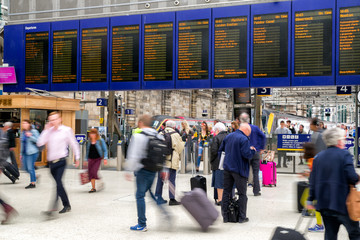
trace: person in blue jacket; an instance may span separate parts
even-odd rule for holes
[[[86,159],[88,162],[88,169],[89,181],[90,179],[92,185],[92,189],[88,193],[92,193],[96,192],[95,183],[95,181],[100,179],[98,176],[98,172],[102,159],[104,159],[104,164],[106,165],[107,164],[108,154],[107,148],[105,142],[100,136],[97,129],[94,128],[90,130],[89,136],[89,140],[87,144]]]
[[[247,182],[249,174],[249,162],[254,156],[256,149],[250,145],[249,137],[251,133],[251,129],[250,124],[242,123],[238,130],[228,135],[223,141],[219,149],[219,156],[221,152],[225,152],[225,156],[223,168],[224,168],[224,189],[222,203],[222,214],[224,223],[229,222],[229,205],[234,184],[236,186],[239,196],[238,204],[239,210],[239,223],[244,223],[250,220],[246,217],[247,203],[247,198],[246,194],[247,186]]]
[[[307,206],[308,209],[314,209],[313,204],[314,200],[316,202],[315,206],[317,211],[321,213],[325,227],[325,239],[329,240],[333,240],[337,239],[337,235],[341,224],[344,225],[348,232],[350,240],[360,239],[360,233],[359,222],[352,221],[349,217],[346,205],[346,200],[349,193],[349,185],[354,185],[359,181],[359,177],[355,171],[352,155],[348,151],[344,150],[345,142],[345,131],[339,128],[333,128],[323,132],[323,139],[328,148],[317,154],[313,162],[313,169],[310,176],[310,191]]]

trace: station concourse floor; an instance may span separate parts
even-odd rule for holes
[[[125,172],[109,171],[100,171],[106,186],[103,190],[89,195],[90,185],[80,185],[79,174],[81,170],[67,169],[63,179],[68,193],[72,208],[71,212],[61,215],[54,219],[46,221],[39,212],[46,210],[54,193],[54,184],[47,168],[37,170],[37,174],[40,174],[40,182],[35,189],[23,189],[29,182],[29,175],[22,171],[19,181],[13,184],[2,174],[0,178],[0,195],[18,210],[19,216],[10,224],[0,226],[0,240],[55,240],[102,239],[106,240],[135,239],[229,239],[233,238],[247,240],[268,240],[276,226],[294,228],[300,214],[295,212],[295,195],[294,189],[295,183],[300,178],[295,175],[278,174],[278,182],[277,187],[269,187],[263,188],[261,197],[253,197],[252,189],[248,187],[248,216],[250,221],[244,224],[232,223],[223,224],[221,216],[208,232],[202,232],[197,224],[182,206],[167,207],[173,217],[172,228],[162,217],[149,195],[146,196],[148,227],[148,232],[131,232],[128,227],[137,224],[136,204],[134,195],[135,183],[125,180]],[[190,180],[191,174],[179,174],[177,178],[177,194],[181,196],[181,192],[190,190]],[[323,233],[308,233],[307,238],[311,240],[325,239]],[[207,175],[209,199],[213,199],[213,190],[210,186],[211,180],[211,175]],[[344,240],[348,239],[345,229],[341,227],[338,239]],[[164,186],[164,198],[168,200],[168,194]]]

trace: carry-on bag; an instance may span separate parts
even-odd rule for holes
[[[195,176],[194,177],[195,169],[195,162],[193,158],[193,156],[191,153],[192,176],[192,178],[190,180],[191,190],[194,190],[195,188],[199,188],[205,191],[205,194],[207,191],[207,181],[205,177],[199,175]]]
[[[184,207],[200,225],[203,231],[205,231],[216,221],[219,216],[219,213],[215,207],[213,203],[211,203],[206,194],[201,188],[196,188],[190,192],[184,194],[184,195],[181,199],[181,203]]]
[[[20,175],[18,170],[10,163],[6,162],[3,167],[3,171],[4,175],[8,177],[14,184],[16,180],[18,180]]]
[[[276,186],[277,182],[277,173],[276,164],[275,162],[263,161],[262,161],[260,165],[260,169],[262,172],[262,180],[263,186],[268,186],[273,187],[271,186]]]
[[[304,192],[309,188],[309,184],[308,181],[300,181],[298,182],[297,183],[297,208],[298,212],[302,212],[302,211],[304,208],[304,201],[302,201],[303,195],[304,197]]]

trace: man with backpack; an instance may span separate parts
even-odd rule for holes
[[[138,127],[142,129],[141,133],[133,135],[128,149],[126,165],[127,170],[133,171],[136,177],[136,196],[138,220],[138,224],[129,228],[131,229],[129,230],[147,232],[145,209],[145,195],[148,190],[154,199],[156,199],[151,192],[152,185],[157,172],[162,170],[165,160],[164,152],[167,148],[164,137],[158,134],[156,130],[151,128],[152,122],[152,117],[148,115],[142,115],[138,121]],[[127,180],[131,180],[131,174],[126,174]]]
[[[170,183],[169,190],[169,205],[172,206],[181,204],[175,199],[174,193],[175,195],[175,190],[176,174],[179,167],[180,156],[184,148],[184,143],[179,133],[175,129],[177,124],[173,121],[170,120],[166,122],[166,127],[163,132],[165,140],[167,147],[167,158],[165,162],[166,172],[169,172],[169,179]],[[161,174],[158,174],[158,178],[157,183],[155,195],[157,199],[158,204],[164,204],[168,202],[162,198],[162,193],[164,181],[162,178]]]

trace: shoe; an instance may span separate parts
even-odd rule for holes
[[[147,231],[147,227],[145,226],[143,226],[143,227],[138,224],[129,228],[131,229],[129,230],[135,231],[146,232]]]
[[[249,187],[253,187],[253,185],[249,183],[248,186]]]
[[[25,187],[25,189],[29,189],[36,188],[36,185],[31,183],[29,185]]]
[[[97,190],[93,188],[88,192],[91,193],[95,193],[96,191]]]
[[[222,201],[220,201],[216,202],[217,207],[218,206],[221,206],[222,205]]]
[[[304,217],[308,217],[312,215],[308,212],[310,211],[302,211],[302,216]]]
[[[261,196],[261,193],[257,193],[255,194],[253,195],[255,196]]]
[[[303,164],[305,163],[301,162],[297,165],[305,165]]]
[[[246,219],[239,220],[239,223],[244,223],[249,222],[249,218],[244,218]]]
[[[170,199],[169,204],[169,206],[173,206],[180,205],[182,204],[174,199]]]
[[[321,225],[316,224],[314,227],[310,228],[308,228],[308,231],[311,232],[324,232],[325,229],[323,225],[319,226]]]
[[[3,206],[5,214],[5,218],[1,223],[1,224],[5,224],[9,223],[10,219],[13,217],[17,216],[18,214],[16,210],[11,206],[7,204],[4,204]]]
[[[66,206],[60,211],[59,212],[60,214],[67,213],[65,212],[70,212],[71,210],[71,206]]]
[[[283,166],[284,168],[288,168],[288,166],[286,165]]]
[[[163,199],[162,197],[158,197],[157,200],[157,204],[160,205],[165,204],[169,201]]]

